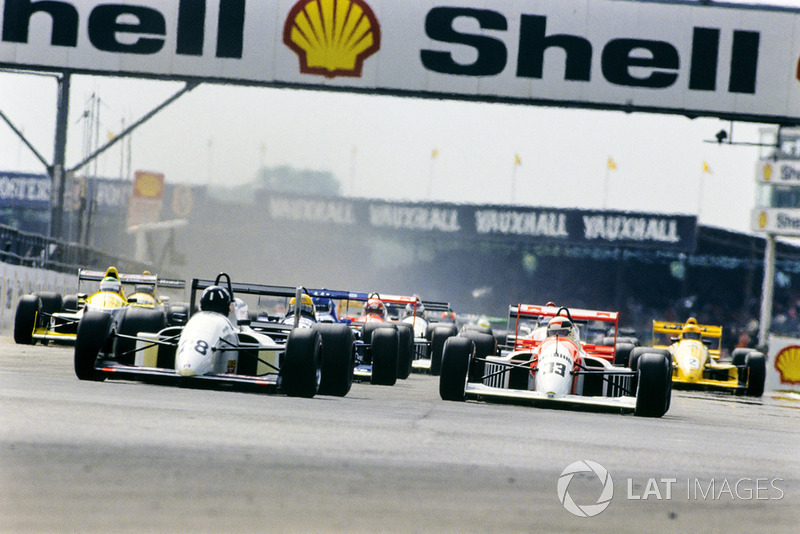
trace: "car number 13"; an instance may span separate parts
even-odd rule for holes
[[[541,370],[542,374],[556,373],[563,377],[566,372],[566,365],[560,362],[548,361],[543,364]]]

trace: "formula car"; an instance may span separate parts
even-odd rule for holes
[[[519,304],[510,308],[510,322],[517,324],[513,335],[509,335],[512,345],[496,355],[490,352],[490,345],[478,344],[462,333],[447,340],[444,347],[439,387],[441,399],[453,401],[506,399],[535,404],[591,408],[634,413],[639,416],[662,417],[669,408],[671,394],[670,365],[664,354],[646,353],[637,358],[635,368],[612,364],[614,348],[581,342],[582,329],[591,321],[601,321],[618,327],[618,313],[612,312]]]
[[[65,296],[52,292],[39,292],[23,296],[19,299],[15,315],[14,338],[17,344],[29,344],[40,342],[74,343],[79,321],[87,310],[105,310],[116,319],[125,307],[134,306],[157,311],[150,315],[157,330],[162,322],[173,325],[185,322],[188,310],[184,304],[170,304],[168,296],[162,296],[160,289],[184,290],[185,281],[162,278],[147,272],[143,274],[132,274],[120,273],[113,266],[104,271],[97,271],[82,269],[78,272],[78,294]],[[90,295],[81,291],[81,284],[87,282],[99,282],[99,289]],[[130,295],[126,297],[125,287],[130,290]]]
[[[405,379],[410,375],[412,362],[415,350],[413,327],[409,324],[392,321],[387,318],[386,304],[384,298],[390,299],[394,304],[400,300],[394,296],[326,289],[310,289],[309,293],[315,301],[329,300],[333,303],[328,306],[334,309],[341,308],[342,313],[330,317],[340,317],[338,320],[348,325],[353,331],[356,337],[356,348],[354,377],[378,385],[394,385],[398,379]],[[353,302],[357,303],[356,309],[360,308],[362,313],[352,314],[351,306]]]
[[[668,356],[672,364],[672,383],[675,388],[726,391],[737,394],[759,397],[763,394],[766,374],[766,356],[754,349],[736,348],[733,352],[729,361],[723,361],[721,357],[722,326],[698,324],[695,318],[690,318],[684,323],[653,321],[653,348],[636,347],[631,354],[631,358],[638,357],[641,352],[659,350]],[[668,337],[668,341],[664,342],[663,337]]]
[[[349,391],[353,375],[354,335],[346,325],[318,324],[305,328],[280,323],[252,321],[247,304],[241,297],[248,295],[259,296],[286,289],[278,286],[232,283],[228,274],[220,273],[215,280],[193,279],[191,285],[190,310],[194,310],[198,292],[202,291],[199,301],[199,311],[192,313],[185,325],[168,327],[156,332],[140,331],[136,316],[126,311],[116,325],[108,312],[88,311],[79,324],[75,348],[74,364],[76,376],[83,380],[130,379],[198,387],[225,386],[268,392],[282,392],[290,396],[313,397],[316,393],[343,396]],[[303,289],[295,289],[295,313],[299,315]]]

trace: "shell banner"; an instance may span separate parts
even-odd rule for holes
[[[302,88],[316,88],[407,96],[670,113],[785,124],[797,123],[800,116],[800,82],[797,77],[800,55],[800,13],[797,9],[708,3],[605,0],[539,0],[531,3],[512,0],[432,0],[421,2],[390,0],[201,0],[170,2],[159,0],[50,0],[0,0],[0,66],[108,74]]]
[[[800,392],[800,339],[774,335],[769,335],[768,349],[767,371],[765,389],[775,391],[791,391]]]

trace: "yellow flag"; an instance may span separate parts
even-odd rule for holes
[[[707,163],[709,162],[704,161],[702,167],[702,172],[705,173],[709,174],[713,174],[709,164]]]
[[[107,130],[107,139],[108,141],[112,141],[116,136],[116,134],[110,130]]]
[[[617,166],[613,158],[611,157],[609,157],[607,161],[607,166],[609,170],[617,170]]]
[[[521,165],[521,159],[519,155],[515,153],[514,164],[518,166]]]
[[[439,153],[438,149],[433,149],[431,153],[431,158],[434,159],[437,157],[438,157]]]

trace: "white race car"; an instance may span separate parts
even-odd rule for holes
[[[76,375],[83,380],[126,379],[171,383],[190,386],[205,386],[223,384],[270,392],[279,391],[291,396],[312,397],[318,393],[343,396],[349,391],[353,375],[354,335],[346,325],[315,325],[311,328],[292,328],[285,325],[272,336],[249,326],[250,318],[246,309],[234,309],[234,303],[242,301],[233,295],[251,294],[260,295],[275,287],[255,284],[232,284],[228,275],[222,272],[215,280],[193,279],[191,286],[190,310],[195,310],[196,293],[202,290],[198,311],[192,314],[185,326],[169,327],[155,333],[138,331],[135,317],[122,316],[116,325],[109,314],[102,312],[87,312],[79,323],[75,351],[74,364]]]
[[[671,394],[671,363],[663,354],[647,353],[638,358],[635,369],[614,365],[613,354],[608,354],[610,348],[604,347],[598,352],[598,346],[582,342],[580,328],[591,321],[607,322],[618,328],[618,313],[610,312],[527,305],[511,306],[511,314],[518,326],[524,318],[548,321],[546,333],[541,335],[533,329],[528,335],[522,335],[518,327],[513,337],[514,346],[499,355],[485,354],[476,350],[477,345],[468,337],[460,335],[448,339],[444,347],[440,380],[440,395],[444,400],[462,401],[468,398],[488,400],[502,398],[534,403],[582,406],[632,412],[639,416],[660,417],[668,411]]]

